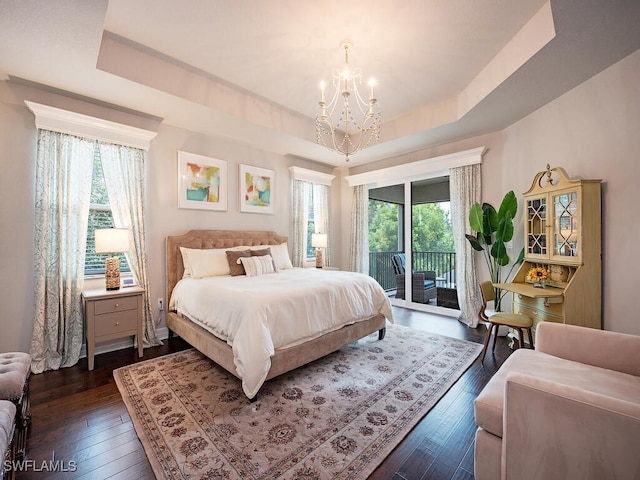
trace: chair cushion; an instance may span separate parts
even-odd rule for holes
[[[12,402],[5,400],[0,400],[0,453],[4,456],[4,455],[11,440],[11,436],[13,431],[16,412],[16,407]]]
[[[510,313],[499,312],[494,314],[489,317],[489,321],[495,324],[506,325],[512,327],[516,327],[523,328],[532,327],[533,323],[532,319],[526,315]]]
[[[504,392],[507,374],[511,372],[518,372],[603,395],[610,396],[636,404],[640,404],[640,377],[571,361],[563,359],[534,350],[524,349],[519,349],[508,358],[484,388],[474,403],[475,422],[481,428],[501,438],[503,433],[503,408]]]
[[[424,287],[427,288],[432,288],[436,286],[435,283],[435,281],[431,280],[425,280],[424,283]]]
[[[0,399],[16,401],[20,399],[25,382],[30,372],[31,358],[29,354],[21,352],[9,352],[0,354]]]

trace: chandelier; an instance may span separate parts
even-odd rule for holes
[[[316,114],[316,133],[317,143],[325,146],[346,156],[346,161],[349,162],[349,156],[354,154],[370,145],[379,141],[380,125],[380,108],[374,95],[374,79],[369,79],[369,98],[365,102],[357,87],[362,85],[362,74],[360,69],[351,69],[349,65],[349,49],[353,43],[344,40],[341,45],[345,53],[345,62],[344,69],[333,71],[333,86],[335,90],[327,103],[325,99],[325,81],[320,82],[321,95]]]

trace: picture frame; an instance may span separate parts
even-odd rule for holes
[[[274,194],[276,182],[274,170],[257,167],[241,164],[239,178],[239,190],[240,212],[267,214],[274,214]]]
[[[178,151],[178,207],[184,209],[194,209],[220,211],[226,211],[228,200],[228,184],[227,161],[186,152]]]

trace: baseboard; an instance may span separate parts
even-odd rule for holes
[[[104,342],[96,345],[95,354],[96,355],[129,348],[138,347],[133,337],[128,337],[108,342]],[[166,326],[155,329],[159,340],[164,340],[168,338],[168,330]],[[86,358],[86,344],[83,344],[80,352],[80,358]]]

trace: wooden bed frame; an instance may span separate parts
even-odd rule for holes
[[[227,248],[239,246],[277,245],[286,242],[287,238],[270,231],[197,230],[192,230],[182,235],[167,237],[166,248],[166,298],[168,303],[175,285],[182,278],[184,269],[180,247],[199,249],[220,248]],[[320,358],[378,330],[380,340],[384,339],[386,320],[381,313],[369,318],[347,326],[300,345],[276,350],[271,360],[271,367],[266,379],[270,379]],[[175,333],[212,360],[237,377],[232,350],[229,345],[198,325],[185,318],[176,312],[168,310],[166,319],[169,335]]]

